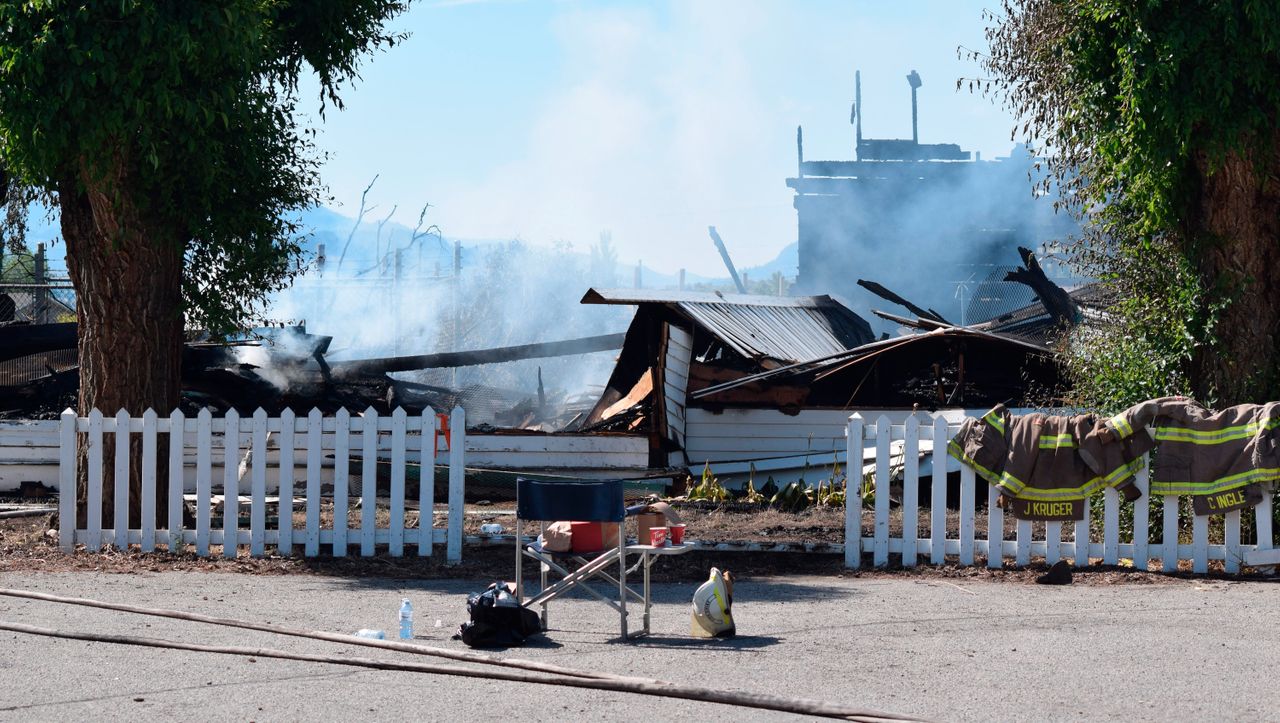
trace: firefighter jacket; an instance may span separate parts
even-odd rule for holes
[[[1280,478],[1280,402],[1234,406],[1214,413],[1186,397],[1165,397],[1138,404],[1108,420],[1107,427],[1117,438],[1126,439],[1148,426],[1153,427],[1159,448],[1153,460],[1150,493],[1167,495],[1192,495],[1196,515],[1217,514],[1256,504],[1262,500],[1262,485],[1272,483]]]
[[[1092,415],[1054,416],[1035,414],[1013,417],[1003,405],[999,405],[980,418],[966,420],[948,446],[949,454],[974,468],[975,472],[998,488],[1016,518],[1031,520],[1081,520],[1084,515],[1084,501],[1091,494],[1108,486],[1124,491],[1127,499],[1134,499],[1141,493],[1133,485],[1133,476],[1142,465],[1142,457],[1154,444],[1145,430],[1121,438],[1110,433],[1102,420]]]

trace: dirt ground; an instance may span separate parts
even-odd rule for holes
[[[445,566],[442,553],[430,558],[417,558],[412,546],[398,559],[383,553],[372,558],[322,556],[313,558],[272,554],[255,559],[243,551],[234,559],[163,553],[144,554],[137,550],[66,554],[58,550],[56,533],[49,531],[47,516],[0,520],[0,572],[81,570],[120,573],[179,571],[238,572],[259,575],[302,574],[349,577],[466,578],[510,578],[513,552],[510,542],[466,546],[461,565]],[[711,565],[730,570],[744,578],[799,574],[877,578],[882,576],[951,580],[985,580],[1029,584],[1046,569],[1044,563],[1034,563],[1026,569],[922,565],[912,568],[891,567],[879,570],[847,570],[843,565],[843,554],[802,552],[740,552],[707,550],[665,559],[653,569],[656,580],[685,581],[702,579]],[[681,505],[679,511],[688,526],[689,536],[702,542],[843,543],[843,509],[818,507],[794,514],[771,510],[747,510],[734,506]],[[1125,567],[1094,566],[1075,572],[1077,584],[1167,584],[1190,576],[1189,570],[1173,574],[1141,572]],[[464,534],[478,535],[482,524],[495,522],[512,532],[513,504],[500,503],[468,505]],[[958,530],[958,517],[953,511],[948,514],[948,530]],[[417,526],[417,510],[406,511],[406,525]],[[864,535],[871,532],[870,511],[864,519]],[[895,514],[893,535],[901,534],[901,521]],[[919,527],[922,535],[928,534],[927,514]],[[979,515],[977,530],[985,530],[985,516]],[[385,522],[387,510],[378,509],[379,522]],[[1008,523],[1005,537],[1012,539],[1013,525]],[[304,512],[295,515],[299,526],[305,522]],[[324,512],[325,523],[332,519],[331,509]],[[353,511],[352,523],[358,521],[358,511]],[[443,525],[444,515],[437,515],[438,525]],[[526,572],[537,574],[531,565]]]

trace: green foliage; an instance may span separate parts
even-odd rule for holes
[[[117,2],[74,3],[64,0],[0,3],[0,158],[13,183],[43,194],[88,194],[96,210],[110,209],[123,225],[104,233],[141,233],[158,243],[180,243],[187,263],[183,286],[188,322],[223,331],[249,322],[266,294],[283,286],[299,270],[301,228],[289,217],[323,198],[311,133],[296,123],[297,88],[304,69],[314,70],[321,80],[322,101],[339,104],[338,88],[354,77],[365,54],[401,39],[382,30],[383,23],[403,10],[406,3],[389,0],[219,0],[121,0]]]
[[[1224,322],[1224,311],[1249,285],[1264,282],[1222,261],[1223,244],[1241,242],[1212,233],[1207,219],[1232,201],[1206,191],[1206,180],[1233,159],[1247,159],[1259,188],[1275,177],[1280,161],[1275,149],[1280,99],[1280,4],[1264,0],[1006,0],[1002,15],[989,14],[989,55],[971,54],[991,77],[976,83],[1003,100],[1022,122],[1021,133],[1039,141],[1052,173],[1044,182],[1044,190],[1057,183],[1066,206],[1089,222],[1078,256],[1086,271],[1105,279],[1118,301],[1112,321],[1075,340],[1074,376],[1082,405],[1110,407],[1170,392],[1193,392],[1211,404],[1219,394],[1236,401],[1250,394],[1271,397],[1272,370],[1247,370],[1236,379],[1197,372],[1206,367],[1221,369],[1226,356],[1249,346],[1235,341],[1249,331]],[[1234,182],[1242,199],[1260,198],[1245,177]]]
[[[1196,391],[1189,374],[1197,354],[1215,345],[1218,316],[1228,302],[1228,296],[1210,297],[1185,259],[1166,244],[1152,244],[1146,257],[1132,260],[1123,271],[1113,268],[1108,277],[1131,292],[1114,299],[1110,317],[1075,329],[1069,338],[1066,362],[1072,386],[1072,401],[1075,406],[1113,413],[1144,400],[1173,395],[1193,395]],[[1213,404],[1212,394],[1205,397],[1205,402]]]
[[[714,502],[724,502],[729,500],[730,494],[726,489],[711,472],[707,463],[704,467],[699,483],[689,490],[687,497],[690,500],[696,500]]]

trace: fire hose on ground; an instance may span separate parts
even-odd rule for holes
[[[51,637],[197,652],[322,663],[376,669],[593,689],[689,700],[855,721],[891,721],[920,720],[912,717],[805,699],[692,686],[652,679],[576,670],[551,664],[486,654],[357,637],[320,631],[310,631],[274,625],[173,610],[140,607],[81,598],[65,597],[25,590],[0,588],[0,596],[91,607],[129,613],[217,625],[437,657],[489,666],[489,670],[442,664],[421,663],[291,652],[268,648],[205,645],[125,635],[63,631],[0,620],[0,630]]]

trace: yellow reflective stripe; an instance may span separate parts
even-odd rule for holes
[[[1040,435],[1038,443],[1038,448],[1043,449],[1075,448],[1075,441],[1072,435],[1067,433],[1056,435]]]
[[[970,466],[985,480],[992,484],[998,484],[1001,476],[992,471],[987,469],[965,454],[959,444],[954,439],[948,442],[947,448],[949,455],[961,462]]]
[[[1143,458],[1138,458],[1114,470],[1105,477],[1105,482],[1110,486],[1115,486],[1129,477],[1133,475],[1143,467]]]
[[[1121,438],[1127,437],[1133,434],[1133,429],[1127,420],[1121,415],[1116,415],[1110,419],[1110,423],[1114,430],[1118,433]]]
[[[1258,433],[1259,427],[1254,424],[1250,424],[1210,431],[1195,430],[1177,427],[1156,427],[1156,439],[1160,441],[1177,441],[1195,444],[1213,444],[1250,438]]]
[[[1026,484],[1007,472],[1003,472],[999,477],[999,481],[996,484],[1015,496],[1020,495],[1022,491],[1026,488]]]
[[[1270,430],[1280,426],[1280,419],[1271,419],[1262,424],[1254,422],[1211,430],[1199,430],[1175,426],[1164,426],[1156,427],[1156,439],[1160,441],[1178,441],[1196,444],[1213,444],[1244,439],[1254,436],[1262,429]]]
[[[1005,431],[1005,427],[1003,422],[1000,418],[999,414],[992,410],[985,415],[982,419],[996,429],[999,433],[1003,435]]]
[[[1027,487],[1007,474],[1004,477],[1017,483],[1021,486],[1015,494],[1016,498],[1037,501],[1052,501],[1064,499],[1076,499],[1085,497],[1105,487],[1113,487],[1131,477],[1142,465],[1142,460],[1139,458],[1117,468],[1105,476],[1097,476],[1077,487],[1041,488]]]
[[[1081,499],[1086,495],[1084,489],[1080,487],[1074,488],[1052,488],[1048,489],[1036,488],[1027,488],[1015,496],[1019,499],[1035,501],[1052,501],[1068,499]]]
[[[1151,494],[1178,494],[1199,495],[1212,494],[1229,491],[1255,483],[1274,481],[1280,478],[1280,468],[1260,468],[1216,479],[1210,482],[1202,483],[1183,481],[1164,481],[1160,482],[1152,481],[1151,486]]]

